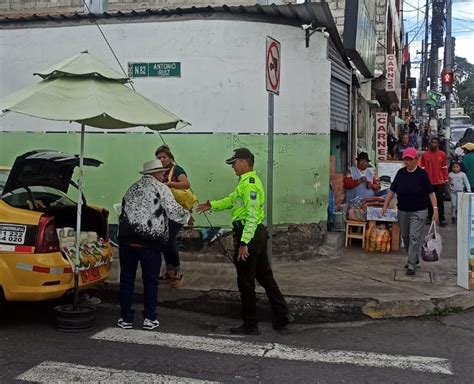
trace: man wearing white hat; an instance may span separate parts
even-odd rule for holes
[[[119,298],[121,309],[121,317],[116,325],[124,329],[131,329],[133,325],[133,317],[134,313],[132,309],[133,295],[137,266],[141,264],[144,293],[143,329],[152,330],[159,326],[156,313],[158,290],[159,274],[161,263],[161,254],[164,245],[168,238],[168,219],[181,224],[186,224],[190,217],[190,213],[177,203],[170,190],[162,181],[165,170],[160,160],[155,159],[144,164],[141,172],[143,176],[128,189],[122,201],[122,212],[119,219],[119,234],[120,284]]]

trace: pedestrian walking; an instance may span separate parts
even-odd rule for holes
[[[428,173],[436,197],[439,215],[440,225],[442,227],[448,226],[445,218],[444,201],[444,194],[446,191],[446,185],[449,183],[448,176],[447,157],[445,152],[439,149],[439,139],[436,137],[432,137],[430,141],[429,150],[423,153],[420,160],[420,167]],[[428,205],[428,215],[425,222],[430,225],[433,212],[433,205]]]
[[[178,288],[182,286],[184,281],[184,277],[180,270],[179,246],[178,239],[178,234],[183,225],[172,220],[169,220],[169,238],[164,248],[164,256],[166,267],[166,272],[160,276],[160,283],[169,284],[174,288]],[[170,149],[167,145],[161,145],[155,152],[156,158],[161,161],[166,170],[163,176],[163,181],[169,188],[177,190],[189,190],[190,186],[190,182],[184,169],[175,163],[175,159]]]
[[[122,329],[132,329],[134,313],[132,308],[133,296],[137,267],[140,262],[142,273],[144,307],[143,318],[143,329],[152,330],[159,326],[156,311],[161,256],[169,235],[169,227],[168,220],[183,224],[189,220],[190,214],[176,202],[169,188],[162,182],[164,173],[167,169],[159,160],[155,159],[144,164],[141,172],[143,176],[128,189],[122,201],[122,212],[119,218],[119,243],[120,281],[119,298],[121,309],[121,317],[116,324]]]
[[[421,232],[428,208],[428,196],[433,206],[433,210],[432,221],[438,220],[438,208],[436,205],[436,197],[428,175],[424,170],[417,166],[417,152],[415,148],[409,148],[404,151],[403,155],[404,167],[398,171],[391,186],[382,209],[382,215],[386,215],[385,214],[394,194],[397,194],[398,218],[401,234],[408,257],[408,261],[405,267],[407,268],[407,275],[414,275],[416,270],[416,265],[419,264],[419,256],[422,238]]]
[[[407,133],[403,133],[399,143],[398,142],[397,151],[398,155],[397,158],[398,160],[402,160],[403,152],[408,148],[412,148],[410,147],[416,148],[416,146],[413,142],[409,134]]]
[[[465,173],[461,171],[461,162],[453,162],[451,165],[451,171],[448,175],[449,179],[450,194],[451,200],[451,210],[452,224],[456,223],[457,219],[457,201],[458,193],[466,191],[471,193],[471,187],[468,179]]]
[[[429,147],[429,130],[428,125],[425,124],[425,125],[422,132],[422,150],[426,151]]]
[[[259,331],[256,310],[255,279],[265,290],[273,312],[273,329],[282,331],[292,320],[285,300],[277,284],[274,279],[272,270],[268,260],[267,249],[268,232],[263,224],[265,195],[263,185],[257,174],[253,169],[254,163],[254,156],[248,148],[240,148],[235,150],[233,156],[225,162],[231,165],[239,179],[237,186],[230,195],[220,200],[208,201],[198,205],[198,212],[203,213],[210,210],[217,211],[232,209],[232,220],[235,250],[234,255],[234,262],[237,272],[237,281],[242,303],[242,316],[243,324],[238,327],[229,329],[231,333],[237,334],[258,335]]]
[[[465,155],[462,162],[464,169],[469,181],[471,187],[471,191],[474,191],[474,143],[465,143],[462,147],[465,152]]]
[[[461,138],[458,142],[454,151],[454,160],[460,162],[461,164],[465,155],[465,151],[463,147],[466,142],[467,141],[463,138]]]

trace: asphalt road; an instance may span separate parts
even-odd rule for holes
[[[474,330],[474,311],[439,318],[310,325],[294,325],[290,334],[283,335],[273,331],[268,323],[261,324],[261,336],[231,337],[226,330],[234,324],[233,320],[169,309],[160,309],[160,327],[158,331],[142,331],[139,315],[132,332],[115,328],[119,308],[110,304],[99,304],[95,331],[82,334],[62,334],[53,329],[52,304],[10,304],[0,323],[0,383],[39,382],[107,382],[148,383],[160,382],[191,383],[209,382],[244,383],[474,383]]]

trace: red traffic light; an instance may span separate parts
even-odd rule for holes
[[[452,72],[445,72],[443,71],[441,76],[442,78],[442,84],[444,84],[448,85],[453,84],[454,80],[454,73]]]

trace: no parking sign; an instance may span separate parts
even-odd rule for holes
[[[281,46],[279,42],[271,37],[267,36],[266,43],[266,60],[265,64],[266,80],[266,87],[267,91],[275,94],[279,96],[280,80],[281,54]]]

